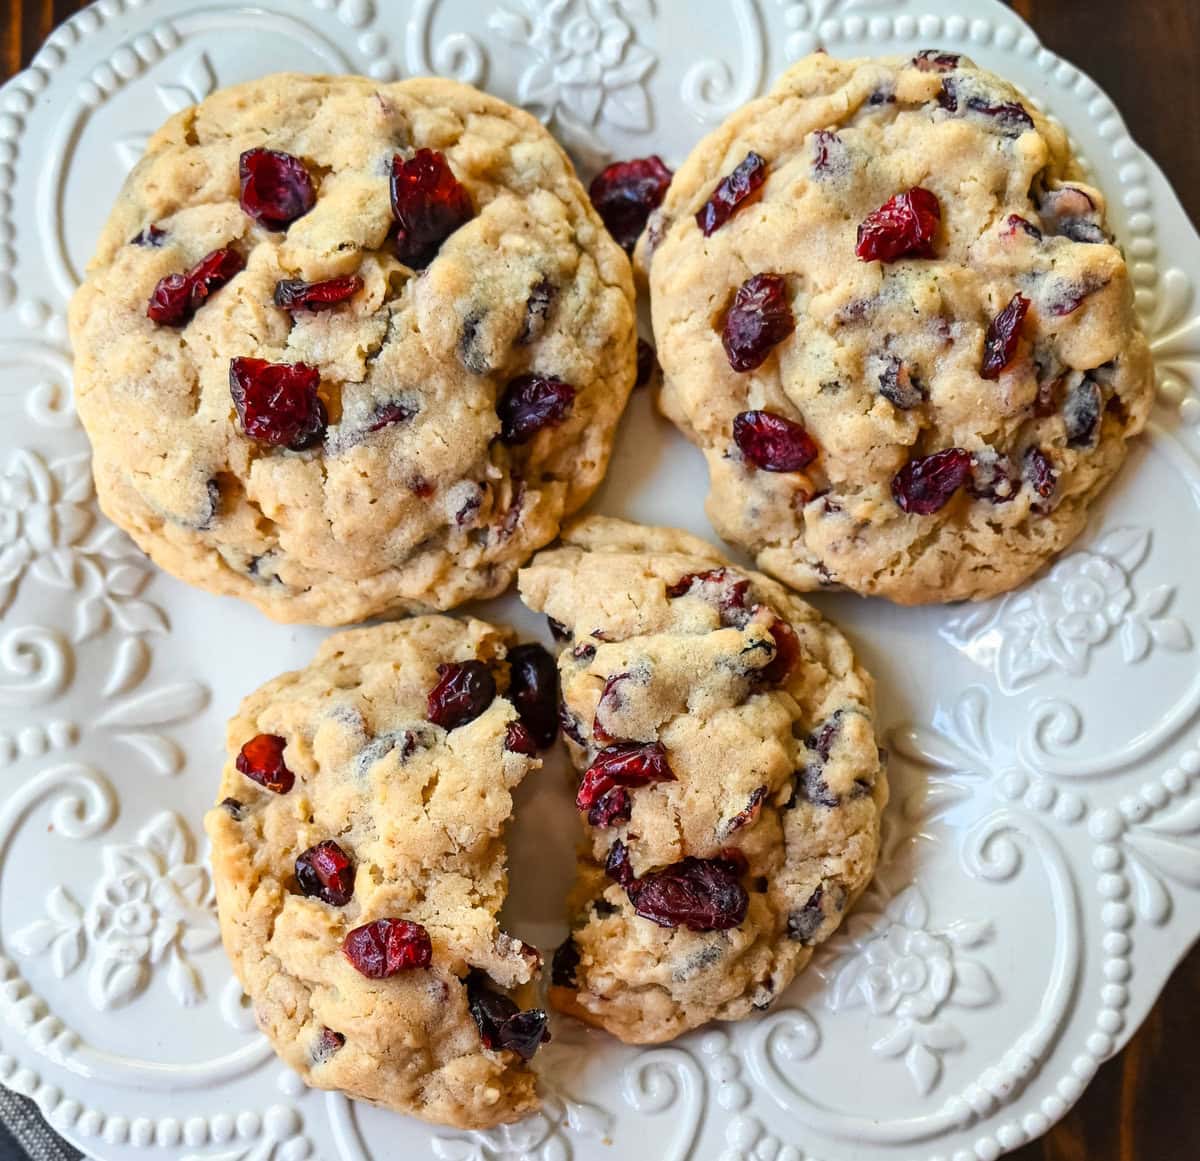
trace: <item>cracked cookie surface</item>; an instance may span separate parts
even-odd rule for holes
[[[216,806],[206,816],[223,941],[260,1026],[284,1061],[315,1087],[336,1090],[441,1124],[478,1128],[515,1120],[539,1107],[532,1073],[525,1065],[546,1025],[543,1012],[527,1011],[507,1030],[498,1026],[517,1009],[500,989],[520,989],[534,978],[541,961],[537,951],[501,930],[495,917],[508,891],[503,829],[512,809],[511,792],[539,760],[510,746],[517,711],[507,697],[510,635],[477,620],[429,616],[329,637],[306,669],[276,677],[246,699],[228,727],[229,756]]]
[[[751,553],[760,567],[802,590],[835,585],[908,604],[988,597],[1014,588],[1072,541],[1084,527],[1089,507],[1120,467],[1152,404],[1153,376],[1148,346],[1136,318],[1128,269],[1107,228],[1103,195],[1083,182],[1063,131],[1025,103],[1013,86],[952,53],[924,52],[913,58],[838,60],[822,54],[798,62],[767,95],[740,110],[692,151],[639,244],[639,262],[648,270],[655,338],[664,375],[661,408],[706,455],[712,485],[707,510],[721,536]]]
[[[200,587],[250,600],[277,620],[345,624],[381,614],[441,609],[502,592],[523,560],[556,535],[562,516],[579,507],[599,484],[635,373],[633,289],[628,261],[600,223],[562,150],[533,117],[475,89],[432,77],[382,85],[364,79],[278,75],[219,92],[165,124],[125,184],[71,311],[78,411],[92,442],[97,490],[102,509],[166,570]],[[311,368],[311,381],[264,385],[255,361]],[[239,384],[231,384],[232,361],[242,360]]]
[[[662,1042],[713,1019],[737,1019],[770,1005],[835,929],[874,871],[887,784],[873,725],[873,684],[842,635],[799,598],[768,577],[734,567],[708,544],[681,532],[591,517],[566,529],[562,546],[543,551],[518,575],[521,595],[528,607],[546,614],[563,643],[560,659],[564,733],[581,776],[577,801],[586,825],[572,907],[572,934],[554,957],[551,1003],[632,1043]]]

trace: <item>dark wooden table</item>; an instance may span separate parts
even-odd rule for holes
[[[1044,42],[1094,76],[1121,108],[1137,139],[1163,166],[1194,222],[1200,223],[1200,88],[1194,62],[1200,51],[1200,0],[1010,0],[1014,9],[1032,24]],[[1119,1056],[1102,1068],[1078,1105],[1046,1138],[1013,1154],[1014,1161],[1198,1161],[1200,1157],[1200,1103],[1192,1104],[1192,1093],[1200,1097],[1200,956],[1199,947],[1179,967],[1149,1019]],[[2,77],[8,77],[27,62],[53,27],[85,4],[87,0],[0,0],[3,37]]]

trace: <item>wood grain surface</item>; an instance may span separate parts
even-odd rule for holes
[[[1200,223],[1200,92],[1194,65],[1200,53],[1200,0],[1011,0],[1013,8],[1032,24],[1044,42],[1095,78],[1119,105],[1136,138],[1163,167],[1194,222]],[[1103,1067],[1072,1113],[1043,1139],[1012,1154],[1014,1161],[1200,1161],[1200,946],[1178,968],[1147,1021],[1120,1055]],[[0,73],[5,79],[28,62],[52,27],[86,4],[83,0],[0,0],[0,26],[3,38]]]

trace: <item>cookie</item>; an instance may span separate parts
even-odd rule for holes
[[[560,638],[564,733],[581,776],[576,802],[586,826],[572,908],[572,933],[553,958],[552,1005],[633,1043],[659,1043],[714,1019],[737,1019],[769,1006],[835,929],[874,871],[888,786],[873,726],[873,682],[857,663],[846,639],[803,601],[764,575],[738,569],[705,543],[681,532],[592,517],[566,530],[562,546],[543,551],[518,576],[525,604],[547,615]]]
[[[382,85],[362,78],[286,74],[226,89],[169,120],[125,184],[70,313],[78,411],[94,448],[94,472],[101,507],[163,568],[192,584],[253,602],[275,619],[339,625],[383,614],[443,609],[503,591],[523,563],[599,485],[636,371],[632,276],[627,258],[607,234],[560,147],[535,118],[473,88],[433,77]]]
[[[1011,85],[954,54],[926,51],[913,58],[838,60],[819,53],[794,65],[768,95],[745,106],[695,148],[639,243],[639,260],[650,281],[655,338],[664,375],[661,408],[705,454],[711,478],[708,513],[721,536],[751,553],[760,567],[801,590],[830,585],[910,604],[986,598],[1018,586],[1081,533],[1093,502],[1117,472],[1153,403],[1150,350],[1136,318],[1128,268],[1105,223],[1104,196],[1083,181],[1064,132],[1027,104]]]
[[[508,889],[503,829],[511,812],[513,788],[539,763],[526,720],[535,728],[540,717],[517,661],[537,646],[512,647],[511,635],[478,621],[432,616],[337,634],[325,641],[308,668],[273,679],[246,699],[228,727],[228,758],[216,806],[206,817],[223,942],[262,1029],[282,1059],[314,1087],[339,1091],[440,1124],[477,1129],[519,1119],[539,1106],[528,1061],[547,1034],[545,1012],[519,1009],[516,1001],[541,967],[539,952],[501,929],[496,917]]]

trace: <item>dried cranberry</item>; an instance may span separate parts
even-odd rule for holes
[[[1067,376],[1049,377],[1039,380],[1037,393],[1033,407],[1034,415],[1040,418],[1046,418],[1056,413],[1058,409],[1058,396]]]
[[[564,702],[560,701],[558,710],[560,727],[565,736],[580,746],[585,746],[586,742],[582,732],[581,723],[569,710]]]
[[[802,425],[769,411],[757,410],[738,413],[733,422],[734,442],[748,461],[764,470],[776,472],[791,472],[802,471],[817,457],[819,449]]]
[[[538,747],[533,737],[525,726],[519,721],[511,721],[506,728],[506,734],[503,748],[507,751],[528,756],[536,755]]]
[[[997,121],[1001,127],[1017,135],[1034,127],[1033,119],[1025,108],[1017,102],[1007,102],[992,104],[978,97],[970,97],[967,102],[967,107],[972,111]]]
[[[1068,446],[1074,448],[1086,447],[1093,445],[1100,420],[1103,404],[1099,386],[1090,378],[1083,378],[1068,393],[1063,405],[1063,414]]]
[[[624,887],[636,881],[632,868],[628,850],[624,843],[618,839],[613,843],[608,852],[605,863],[605,874]]]
[[[157,248],[161,246],[168,233],[154,224],[151,224],[137,234],[130,240],[130,244],[145,247]]]
[[[261,359],[239,357],[231,360],[229,376],[231,393],[243,430],[248,437],[267,445],[302,450],[312,446],[323,438],[327,420],[324,406],[318,395],[320,376],[318,369],[303,363],[273,364]]]
[[[842,138],[834,131],[826,129],[819,129],[814,134],[814,154],[813,169],[818,174],[825,173],[831,168],[835,151],[841,152],[843,145]]]
[[[525,444],[546,427],[555,427],[561,424],[571,412],[576,391],[573,387],[556,377],[531,374],[524,374],[511,381],[495,406],[501,422],[500,440],[509,446]]]
[[[743,283],[736,293],[732,304],[725,315],[722,330],[722,340],[730,366],[737,372],[748,372],[762,365],[773,348],[794,332],[795,324],[785,280],[780,274],[756,274]]]
[[[957,68],[961,59],[961,55],[934,49],[925,49],[918,52],[912,62],[914,67],[924,72],[935,72],[942,73],[952,71]]]
[[[632,812],[632,801],[626,789],[618,786],[611,789],[602,795],[588,811],[587,818],[589,825],[602,829],[628,822]]]
[[[635,389],[647,386],[659,371],[655,348],[643,339],[639,338],[637,344],[637,367],[635,383]]]
[[[349,300],[363,288],[363,279],[356,274],[317,282],[307,282],[298,279],[282,280],[275,285],[274,300],[276,306],[291,311],[303,310],[310,311],[326,310]]]
[[[841,731],[844,714],[844,710],[837,710],[816,730],[809,734],[805,741],[807,748],[815,752],[819,757],[822,764],[830,759],[834,745]]]
[[[787,680],[799,658],[800,652],[799,641],[791,625],[780,618],[774,618],[769,627],[769,632],[775,644],[775,654],[770,663],[759,671],[760,678],[774,684],[781,684]]]
[[[187,322],[214,291],[223,286],[245,267],[242,256],[232,249],[223,248],[210,252],[186,273],[168,275],[158,282],[147,306],[147,317],[159,325],[181,326]]]
[[[996,380],[1011,363],[1016,355],[1021,328],[1030,306],[1030,300],[1018,292],[1012,298],[1006,307],[994,317],[988,327],[985,338],[983,358],[980,375],[987,380]]]
[[[577,971],[581,961],[581,955],[573,938],[568,937],[556,950],[552,959],[551,972],[551,982],[554,987],[575,987],[577,983]]]
[[[1048,498],[1053,494],[1057,486],[1057,475],[1051,460],[1040,448],[1030,447],[1026,453],[1024,461],[1024,474],[1032,489],[1041,497]]]
[[[491,988],[482,972],[472,971],[466,981],[469,1009],[479,1029],[482,1044],[485,1049],[498,1051],[507,1050],[515,1053],[526,1062],[532,1059],[540,1045],[550,1040],[547,1013],[539,1009],[521,1011],[513,1000]]]
[[[921,187],[914,187],[906,192],[897,194],[872,214],[859,226],[856,254],[863,261],[893,262],[905,257],[923,258],[932,256],[934,239],[941,217],[940,204],[935,194]]]
[[[819,885],[803,906],[789,914],[787,924],[787,934],[789,939],[803,943],[810,943],[823,923],[825,918],[822,905],[823,893],[823,886]]]
[[[1053,281],[1051,292],[1046,296],[1045,307],[1050,313],[1059,317],[1064,317],[1075,312],[1090,295],[1104,288],[1109,284],[1107,279],[1094,275],[1089,275],[1076,280],[1057,279]]]
[[[768,793],[768,786],[762,786],[755,789],[751,794],[746,806],[726,823],[724,829],[725,835],[729,835],[754,823],[761,812],[762,805]]]
[[[1018,230],[1038,241],[1043,240],[1043,233],[1039,228],[1027,219],[1017,214],[1010,214],[1006,220],[1006,225],[1003,232],[1005,236],[1014,236]]]
[[[697,932],[725,930],[738,926],[744,919],[748,905],[748,896],[727,860],[689,857],[677,863],[628,882],[625,888],[636,913],[662,927],[671,928],[682,926]]]
[[[373,414],[371,420],[366,429],[367,433],[375,433],[387,427],[407,422],[413,418],[417,411],[415,407],[402,401],[396,400],[379,404]]]
[[[677,780],[668,762],[666,750],[660,742],[648,743],[624,743],[607,747],[599,752],[583,775],[577,794],[576,805],[580,811],[590,810],[598,800],[614,787],[636,788],[660,782]]]
[[[558,641],[563,642],[570,640],[572,637],[571,631],[563,624],[550,616],[546,618],[550,632],[553,638]]]
[[[235,763],[236,769],[256,783],[277,794],[287,794],[294,786],[295,776],[285,764],[283,755],[287,740],[279,735],[260,734],[243,744]]]
[[[879,388],[881,394],[899,410],[911,410],[926,401],[928,397],[928,390],[922,381],[911,372],[907,364],[897,357],[891,355],[879,376]]]
[[[892,482],[892,494],[899,507],[908,514],[930,515],[944,507],[958,490],[970,480],[973,459],[970,453],[960,448],[950,448],[930,455],[912,459],[897,473]]]
[[[601,719],[621,709],[624,703],[624,696],[621,686],[633,676],[627,672],[620,672],[607,678],[598,701],[593,719],[592,732],[597,741],[607,743],[616,740]]]
[[[346,936],[342,946],[343,954],[360,973],[369,979],[384,979],[403,971],[428,967],[432,960],[432,945],[428,932],[421,924],[403,919],[383,918],[353,929]]]
[[[937,99],[939,106],[949,112],[954,113],[958,111],[959,103],[957,84],[954,78],[943,78]]]
[[[307,896],[317,898],[334,906],[345,906],[354,895],[355,869],[351,860],[336,841],[326,840],[301,853],[295,860],[295,874],[302,893]]]
[[[585,642],[573,647],[570,654],[573,659],[582,664],[590,662],[596,655],[596,646],[587,642]]]
[[[280,231],[311,210],[316,201],[316,194],[310,174],[299,159],[287,153],[258,148],[243,153],[240,159],[241,207],[246,214],[269,230]]]
[[[345,1036],[332,1030],[327,1027],[323,1027],[311,1052],[311,1058],[314,1066],[326,1063],[345,1045],[346,1040]]]
[[[486,664],[478,660],[469,660],[464,662],[437,665],[439,680],[427,696],[427,719],[449,732],[477,718],[491,705],[497,693],[494,677]]]
[[[646,158],[614,163],[600,172],[592,181],[589,190],[591,202],[615,240],[628,252],[632,251],[652,211],[661,204],[672,179],[672,172],[656,154]]]
[[[741,627],[746,621],[746,599],[751,583],[745,578],[731,579],[731,575],[726,568],[720,567],[705,572],[685,574],[680,580],[667,587],[667,596],[673,599],[689,594],[698,595],[710,600],[715,596],[722,625],[726,627],[733,626]]]
[[[540,748],[546,748],[554,742],[558,731],[557,709],[559,689],[558,672],[554,659],[546,649],[537,644],[524,644],[509,650],[510,680],[508,697],[517,710],[522,723]]]
[[[1006,503],[1014,499],[1020,488],[1013,463],[1008,456],[997,453],[991,449],[984,449],[973,458],[971,479],[967,486],[969,493],[977,499],[984,499],[994,504]]]
[[[720,181],[710,198],[696,214],[696,220],[705,237],[710,236],[756,196],[764,183],[767,175],[767,162],[752,150],[737,167]]]
[[[475,215],[470,195],[454,175],[444,155],[434,150],[420,149],[407,161],[396,155],[392,161],[391,200],[393,215],[397,223],[395,245],[397,257],[408,266],[418,269],[429,264],[446,238]]]

